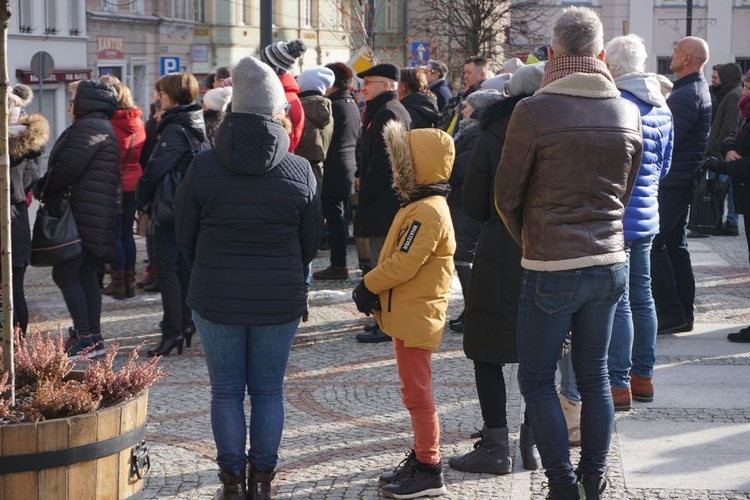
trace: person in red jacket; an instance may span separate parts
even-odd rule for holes
[[[292,124],[292,130],[290,134],[290,140],[289,152],[293,153],[302,135],[305,121],[305,114],[298,96],[300,90],[294,77],[289,72],[299,57],[303,55],[307,49],[305,43],[301,40],[297,39],[289,42],[276,42],[265,47],[260,54],[261,60],[270,66],[278,76],[281,82],[289,105],[288,116]]]
[[[135,105],[129,88],[113,75],[103,75],[100,80],[113,86],[118,96],[118,106],[110,121],[113,127],[119,150],[119,165],[121,176],[121,189],[122,199],[116,226],[115,259],[110,272],[111,282],[101,293],[120,300],[135,297],[134,274],[136,255],[136,247],[134,239],[133,228],[136,213],[135,188],[142,171],[140,157],[146,138],[145,125],[141,117],[143,111]]]

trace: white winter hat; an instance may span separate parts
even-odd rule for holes
[[[283,111],[287,103],[283,87],[278,77],[268,65],[255,58],[249,56],[242,59],[232,70],[233,87],[232,112],[245,113],[252,113],[272,116]]]
[[[203,102],[206,106],[209,109],[217,111],[225,111],[229,103],[232,99],[233,90],[232,87],[224,87],[212,89],[206,92],[203,98]]]
[[[318,67],[303,71],[297,79],[297,82],[301,91],[316,91],[322,94],[325,94],[326,90],[334,84],[335,76],[332,70],[326,67]]]

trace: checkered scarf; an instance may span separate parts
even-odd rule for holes
[[[541,86],[542,88],[551,83],[557,80],[574,73],[601,74],[614,84],[614,81],[606,65],[603,61],[592,57],[572,55],[556,55],[553,59],[547,62]]]

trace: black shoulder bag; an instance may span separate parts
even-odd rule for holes
[[[51,210],[48,203],[42,202],[37,212],[32,234],[31,247],[31,265],[37,267],[49,267],[72,259],[83,253],[83,245],[70,204],[70,187],[66,193],[59,201],[56,210]],[[43,190],[41,198],[43,200],[49,180],[49,173]]]

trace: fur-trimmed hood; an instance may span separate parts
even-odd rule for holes
[[[9,128],[9,153],[14,164],[28,156],[38,156],[48,142],[50,137],[50,129],[49,124],[45,117],[37,112],[20,118],[17,124]]]
[[[455,150],[452,138],[446,133],[438,129],[418,129],[410,131],[406,131],[402,123],[397,121],[389,121],[384,127],[383,134],[392,168],[398,173],[394,177],[393,185],[402,199],[410,199],[419,186],[427,186],[447,182],[450,177],[455,155]]]

